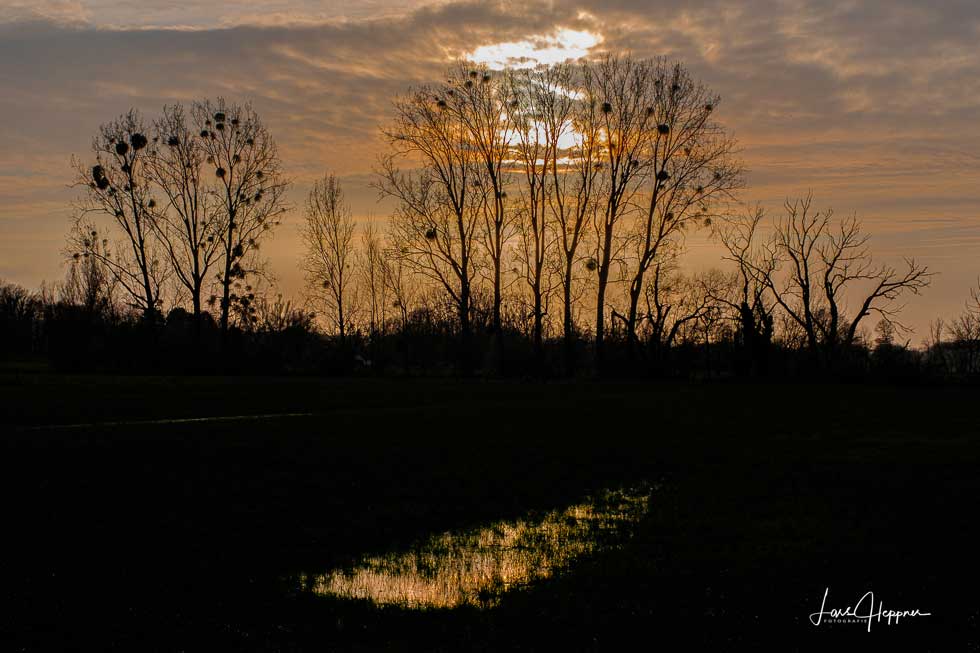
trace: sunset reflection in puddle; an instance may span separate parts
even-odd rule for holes
[[[465,606],[491,607],[499,602],[503,594],[565,570],[578,559],[598,551],[617,547],[631,535],[631,527],[645,515],[649,508],[650,492],[645,490],[605,491],[579,504],[541,515],[531,515],[517,521],[496,523],[482,528],[440,534],[418,543],[407,551],[364,558],[350,568],[333,570],[321,575],[301,575],[298,579],[300,587],[318,594],[353,599],[366,599],[380,605],[393,605],[415,609]]]

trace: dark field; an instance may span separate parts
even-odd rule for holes
[[[4,514],[0,635],[3,650],[604,650],[653,650],[681,638],[667,650],[826,650],[830,645],[927,651],[979,650],[977,568],[980,425],[976,389],[828,385],[521,383],[514,382],[78,377],[1,376],[4,431],[0,462]],[[597,490],[638,485],[654,487],[650,512],[623,547],[598,553],[556,577],[505,595],[498,607],[419,611],[310,595],[286,580],[290,575],[342,566],[362,554],[401,550],[426,535],[568,506]],[[886,609],[919,609],[932,615],[887,624],[810,624],[828,586],[828,608],[852,605],[869,589]],[[38,429],[31,426],[169,418],[311,412],[314,416],[242,421]]]

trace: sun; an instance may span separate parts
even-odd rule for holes
[[[587,55],[591,49],[603,41],[601,35],[588,31],[560,28],[549,34],[535,36],[525,40],[499,43],[481,46],[466,55],[465,58],[476,63],[483,64],[493,69],[514,68],[528,68],[543,64],[547,65],[581,58]]]

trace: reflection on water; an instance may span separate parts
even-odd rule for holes
[[[504,592],[549,576],[569,566],[575,559],[600,549],[618,546],[629,534],[629,526],[646,514],[650,499],[649,491],[607,491],[580,504],[535,518],[531,517],[514,522],[499,522],[483,528],[460,532],[448,532],[418,543],[408,551],[363,559],[351,568],[334,570],[322,575],[304,575],[299,578],[300,586],[317,593],[347,598],[368,599],[380,604],[417,608],[469,605],[488,607],[497,603]]]

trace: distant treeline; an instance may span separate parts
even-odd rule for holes
[[[296,308],[280,297],[258,299],[248,319],[238,315],[226,333],[210,312],[195,320],[187,310],[177,307],[149,323],[137,312],[109,304],[87,305],[68,285],[34,294],[12,284],[0,284],[0,356],[14,369],[135,374],[276,374],[359,376],[445,376],[461,374],[513,378],[557,378],[594,376],[597,372],[593,338],[578,335],[570,352],[564,337],[546,338],[539,354],[528,329],[517,315],[505,315],[503,330],[494,331],[489,296],[476,298],[471,338],[463,342],[451,306],[422,303],[402,318],[394,319],[374,331],[358,328],[342,337],[320,331],[309,312]],[[608,377],[704,379],[765,378],[905,381],[975,381],[980,379],[980,311],[967,312],[948,327],[937,321],[929,346],[917,349],[895,341],[893,329],[880,326],[873,341],[862,336],[831,358],[813,356],[800,333],[780,332],[770,343],[747,342],[734,313],[706,321],[694,320],[667,345],[648,335],[632,346],[623,330],[614,327],[608,337],[608,355],[601,372]]]
[[[934,324],[925,350],[910,349],[898,314],[905,300],[927,288],[933,273],[910,258],[898,267],[875,262],[859,220],[814,208],[810,196],[788,201],[778,217],[738,203],[745,176],[735,142],[715,118],[721,99],[675,62],[608,56],[596,61],[498,72],[461,61],[442,83],[413,88],[393,101],[393,120],[381,130],[388,147],[379,158],[374,187],[396,204],[385,228],[358,228],[337,177],[329,174],[313,185],[304,208],[302,268],[307,282],[301,308],[275,294],[260,248],[291,209],[284,200],[288,184],[274,139],[251,106],[218,100],[168,106],[150,122],[133,109],[99,129],[90,156],[74,161],[79,198],[65,253],[69,271],[63,283],[36,294],[4,287],[4,351],[10,355],[43,358],[59,368],[85,370],[576,376],[581,374],[709,377],[807,374],[968,377],[976,373],[977,301],[951,325]],[[718,269],[685,273],[686,235],[696,229],[711,236],[724,253]]]

